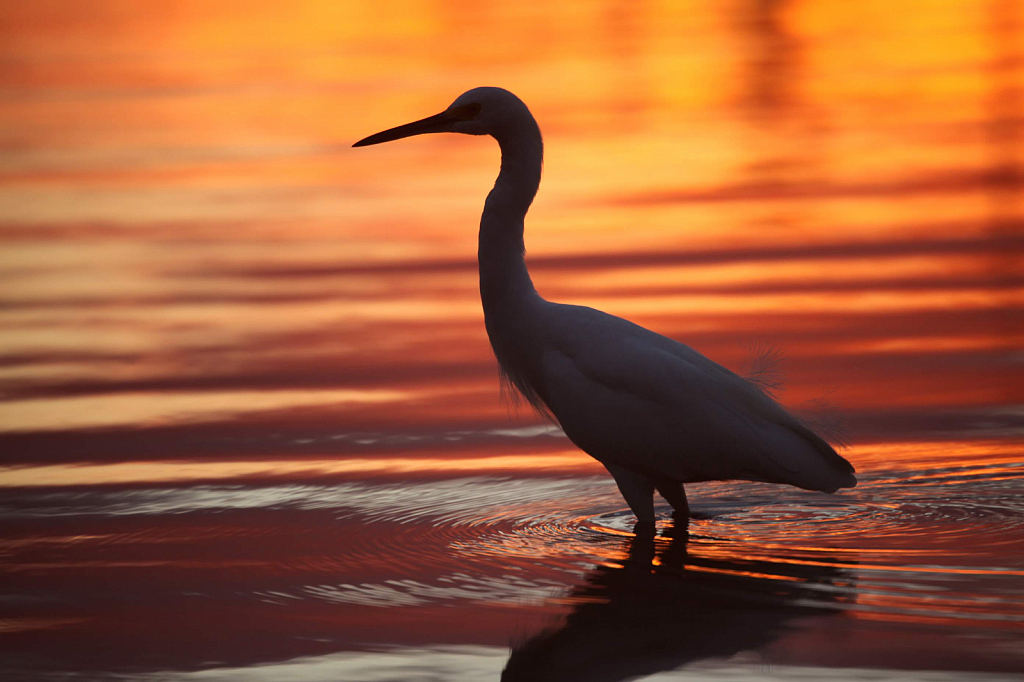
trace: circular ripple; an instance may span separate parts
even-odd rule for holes
[[[338,528],[322,541],[322,549],[301,559],[310,579],[292,593],[301,597],[383,606],[432,603],[455,599],[522,603],[563,594],[598,567],[623,567],[640,559],[658,567],[669,547],[677,570],[705,571],[759,579],[820,582],[829,596],[841,585],[859,583],[860,598],[843,607],[915,617],[961,617],[964,612],[1008,619],[1005,610],[1022,606],[1024,503],[1017,492],[1021,479],[1003,468],[963,468],[915,472],[912,476],[868,475],[856,489],[831,496],[779,486],[727,482],[690,486],[692,507],[711,518],[691,521],[686,542],[673,541],[669,507],[659,506],[659,536],[647,555],[633,535],[633,518],[610,481],[603,477],[544,479],[465,478],[400,485],[373,485],[307,495],[296,506],[327,511]],[[969,574],[974,582],[949,603],[943,582]],[[1003,611],[988,605],[998,593]],[[345,583],[329,580],[330,575],[346,575]]]

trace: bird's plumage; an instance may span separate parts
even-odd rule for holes
[[[539,411],[555,419],[572,442],[608,467],[641,522],[654,520],[648,502],[654,486],[685,505],[681,484],[699,481],[737,479],[780,483],[826,492],[856,485],[853,467],[809,427],[785,409],[755,383],[728,370],[685,345],[620,318],[589,308],[546,301],[536,292],[524,260],[524,218],[539,185],[543,154],[542,136],[530,111],[515,95],[498,88],[478,88],[463,94],[442,114],[368,137],[356,145],[372,144],[430,131],[493,135],[502,150],[501,172],[484,205],[479,237],[480,288],[487,333],[506,384]]]
[[[852,467],[807,426],[772,399],[760,387],[680,343],[625,320],[591,308],[547,302],[537,297],[531,303],[529,322],[522,325],[517,335],[519,346],[512,357],[534,359],[509,362],[521,376],[516,386],[525,384],[527,400],[536,394],[575,444],[601,462],[686,483],[711,480],[740,479],[792,484],[807,489],[831,492],[855,483]]]

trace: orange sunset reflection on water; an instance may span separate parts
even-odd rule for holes
[[[357,152],[347,145],[368,132],[434,112],[468,86],[493,82],[517,91],[534,109],[547,141],[546,178],[529,220],[526,241],[538,288],[550,298],[593,305],[660,330],[735,368],[754,345],[782,348],[791,404],[821,399],[856,411],[847,439],[891,439],[854,423],[899,409],[919,415],[965,409],[998,414],[1021,398],[1010,364],[1023,335],[1013,313],[1022,303],[1017,252],[1022,221],[1018,98],[1022,72],[1000,2],[928,4],[890,17],[883,3],[773,2],[727,11],[690,4],[563,3],[544,12],[470,3],[177,4],[172,12],[91,1],[72,8],[49,2],[4,8],[8,29],[0,213],[8,285],[3,295],[5,404],[0,425],[13,432],[184,422],[213,415],[297,413],[310,404],[335,405],[342,420],[349,404],[332,394],[360,391],[400,428],[407,394],[432,390],[444,428],[479,420],[442,396],[472,390],[491,421],[494,371],[480,320],[474,263],[476,218],[497,164],[493,142],[442,135]]]
[[[164,671],[175,680],[216,660],[248,679],[249,665],[316,659],[339,680],[372,643],[407,647],[423,670],[457,666],[427,645],[491,645],[494,671],[544,669],[550,653],[595,640],[632,675],[631,644],[599,639],[636,599],[655,616],[635,636],[657,649],[656,626],[701,650],[700,637],[663,610],[674,602],[722,615],[735,605],[706,596],[738,592],[771,603],[773,635],[753,632],[732,651],[772,651],[781,665],[863,666],[1004,672],[1024,669],[1012,643],[1024,610],[1021,488],[1024,188],[1024,18],[1015,0],[834,3],[817,0],[526,3],[302,0],[144,3],[38,0],[0,6],[0,514],[6,529],[0,550],[11,597],[0,611],[0,649],[54,661],[52,633],[67,644],[49,671]],[[526,222],[527,261],[539,292],[550,300],[594,306],[673,337],[736,371],[755,371],[759,357],[777,357],[782,402],[842,442],[862,484],[833,498],[733,481],[694,486],[693,506],[706,513],[681,540],[662,518],[657,539],[637,539],[613,482],[550,423],[503,400],[483,325],[475,257],[479,215],[500,159],[494,140],[437,134],[359,150],[349,146],[370,133],[436,113],[479,84],[509,88],[531,106],[545,137],[544,179]],[[566,623],[507,652],[509,612],[528,635],[560,613]],[[124,631],[137,632],[139,659],[128,664],[103,642],[122,642]],[[820,634],[779,635],[790,619],[819,617]],[[942,643],[976,635],[984,629],[974,653]],[[110,584],[131,595],[132,605],[110,606]],[[665,659],[680,667],[700,657],[674,653]],[[321,679],[296,668],[279,677]]]

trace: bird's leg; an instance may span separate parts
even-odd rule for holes
[[[688,521],[691,514],[683,484],[681,482],[668,479],[658,479],[655,483],[657,489],[659,493],[674,509],[674,519],[681,521]]]
[[[614,479],[622,495],[637,519],[637,525],[653,528],[654,522],[653,500],[654,482],[647,476],[615,465],[605,464],[607,469]]]
[[[656,479],[655,484],[657,489],[664,499],[670,503],[674,510],[673,516],[676,521],[687,523],[690,518],[705,520],[712,519],[714,515],[704,512],[690,510],[683,483],[669,479]]]

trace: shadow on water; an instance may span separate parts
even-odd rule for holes
[[[796,620],[816,616],[839,616],[842,604],[854,601],[854,586],[850,570],[823,562],[743,560],[697,556],[689,551],[689,534],[685,527],[670,527],[664,536],[640,535],[623,540],[629,555],[623,562],[599,565],[566,598],[575,605],[562,623],[515,645],[501,677],[501,681],[540,680],[614,682],[670,670],[703,658],[724,657],[765,646],[800,627]]]

